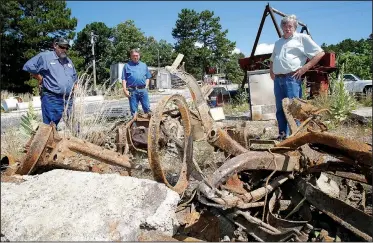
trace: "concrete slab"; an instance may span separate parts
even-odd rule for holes
[[[358,109],[352,111],[350,115],[351,115],[351,117],[356,119],[364,123],[366,123],[370,121],[372,121],[372,107],[362,107]]]

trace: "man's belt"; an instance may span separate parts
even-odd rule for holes
[[[66,94],[66,97],[65,94],[61,94],[53,92],[49,90],[44,87],[42,87],[41,91],[42,93],[46,93],[54,95],[59,97],[63,97],[65,96],[66,100],[69,96],[69,94]],[[73,97],[73,94],[71,94],[71,97]]]
[[[294,72],[289,72],[291,73],[283,74],[275,74],[276,77],[284,77],[291,76],[296,73]]]
[[[139,89],[143,89],[147,86],[144,85],[142,86],[129,86],[128,89],[135,89],[133,90]]]

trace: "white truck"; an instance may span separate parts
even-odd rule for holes
[[[362,80],[357,76],[353,74],[344,74],[343,77],[344,84],[347,91],[351,93],[358,93],[363,94],[372,93],[372,80]]]

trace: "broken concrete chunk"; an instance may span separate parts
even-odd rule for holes
[[[178,201],[180,200],[179,195],[162,184],[149,180],[140,179],[112,174],[101,174],[63,170],[54,170],[40,175],[23,177],[26,181],[18,185],[14,183],[1,183],[1,225],[2,233],[11,241],[117,241],[136,241],[141,228],[157,230],[171,237],[176,231],[178,224],[175,213]]]
[[[323,192],[327,194],[332,197],[337,198],[339,197],[340,191],[339,187],[336,182],[327,177],[324,173],[321,173],[320,177],[319,178],[316,182],[316,184],[320,189]]]

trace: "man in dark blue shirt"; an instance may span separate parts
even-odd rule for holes
[[[140,54],[138,50],[133,49],[130,53],[131,59],[124,67],[122,72],[122,76],[123,88],[125,96],[128,97],[129,101],[130,109],[132,117],[137,113],[138,109],[138,103],[141,102],[143,110],[146,114],[150,114],[150,106],[148,94],[149,80],[151,76],[148,68],[146,64],[140,61]]]
[[[77,73],[71,60],[67,56],[67,51],[70,46],[68,41],[63,38],[57,38],[53,44],[54,51],[45,51],[35,56],[26,62],[23,68],[23,70],[31,73],[39,82],[39,86],[40,84],[42,89],[41,96],[41,104],[43,120],[45,124],[55,123],[57,126],[63,115],[65,105],[68,103],[68,110],[69,112],[72,104],[72,96],[69,100],[69,97],[77,80]]]

